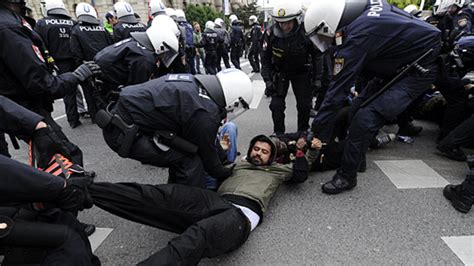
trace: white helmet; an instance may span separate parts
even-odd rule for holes
[[[43,16],[45,17],[47,16],[46,7],[46,0],[41,0],[40,3],[40,10]]]
[[[254,93],[251,80],[245,73],[237,69],[227,69],[218,73],[214,76],[212,75],[195,75],[195,77],[206,90],[209,94],[209,95],[216,104],[222,108],[225,108],[227,115],[227,120],[230,121],[234,119],[241,114],[250,108]]]
[[[138,22],[136,18],[135,19],[135,14],[133,8],[129,3],[125,2],[118,2],[114,4],[114,8],[116,15],[116,16],[119,20],[120,21],[130,23],[136,23]]]
[[[147,29],[146,33],[153,47],[161,62],[168,68],[175,59],[179,53],[179,43],[178,39],[173,31],[168,27],[163,27],[157,24],[152,23],[151,27]]]
[[[223,28],[225,27],[225,23],[223,19],[221,18],[216,18],[214,21],[215,26],[218,26],[219,28]]]
[[[238,17],[234,14],[233,14],[229,16],[229,19],[231,23],[235,21],[236,20],[238,20]]]
[[[407,5],[403,10],[408,13],[416,17],[419,17],[421,15],[421,11],[419,10],[418,9],[416,5],[410,4],[411,5]]]
[[[69,17],[69,14],[62,0],[46,0],[45,2],[45,6],[46,14],[49,15],[61,15]]]
[[[93,6],[87,3],[81,2],[83,3],[79,3],[76,7],[76,11],[75,12],[77,17],[79,21],[82,21],[93,24],[99,24],[97,13]]]
[[[256,23],[258,23],[258,19],[255,15],[251,15],[249,18],[249,24],[252,25]]]
[[[215,28],[215,23],[211,21],[207,21],[205,25],[205,29],[209,29],[214,30]]]
[[[155,17],[152,22],[152,26],[155,25],[160,28],[167,28],[171,29],[175,36],[179,37],[181,33],[176,23],[173,19],[166,15],[159,15]]]
[[[301,16],[302,12],[302,4],[300,1],[296,0],[290,0],[292,1],[284,0],[280,0],[274,6],[272,15],[273,19],[277,22],[285,22],[290,21],[294,19],[297,19],[298,23],[300,22],[299,17]]]
[[[150,15],[154,17],[161,14],[166,14],[166,7],[162,2],[161,0],[150,0],[149,3],[149,7]]]
[[[168,16],[174,19],[176,18],[176,10],[173,8],[166,8],[165,11],[167,16]]]
[[[309,7],[305,15],[304,24],[305,30],[308,36],[316,47],[323,52],[328,49],[329,46],[332,42],[337,30],[344,26],[348,25],[364,11],[367,5],[367,0],[334,0],[330,1],[314,1]]]
[[[181,9],[177,9],[175,12],[176,18],[177,16],[177,21],[182,22],[186,22],[186,16],[183,10]]]

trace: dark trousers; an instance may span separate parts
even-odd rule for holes
[[[232,46],[231,51],[230,57],[232,63],[236,69],[241,69],[240,64],[240,59],[242,52],[242,47],[240,46]]]
[[[474,170],[470,170],[467,175],[465,180],[463,181],[462,186],[463,190],[468,193],[471,197],[474,197]]]
[[[472,110],[469,110],[468,101],[468,95],[465,89],[461,87],[462,88],[450,88],[442,89],[441,92],[446,101],[446,106],[440,127],[439,140],[445,137],[460,124],[466,119],[467,119],[472,112]]]
[[[215,75],[217,72],[217,54],[215,50],[211,51],[206,51],[204,63],[204,67],[206,71],[207,74]]]
[[[399,114],[400,114],[434,82],[437,72],[434,62],[429,62],[425,64],[430,71],[426,76],[421,76],[416,74],[412,74],[403,78],[392,86],[391,88],[377,98],[364,108],[359,108],[362,103],[372,95],[379,88],[365,89],[353,102],[349,130],[349,134],[345,145],[341,163],[341,167],[337,172],[347,178],[356,178],[358,168],[360,163],[363,159],[373,137],[381,127],[383,127],[386,121],[394,121]]]
[[[275,82],[276,92],[272,97],[270,105],[270,109],[272,112],[272,118],[274,126],[274,133],[285,133],[285,113],[286,105],[285,101],[290,83],[291,83],[296,100],[297,106],[298,131],[306,131],[309,127],[309,121],[312,97],[312,89],[309,74],[304,72],[303,74],[286,78],[282,78]]]
[[[67,119],[69,123],[73,123],[74,122],[79,121],[79,115],[77,107],[77,100],[76,96],[78,89],[77,91],[77,87],[74,91],[68,94],[63,97]],[[76,64],[72,61],[56,61],[57,65],[59,69],[60,74],[73,71]]]
[[[148,164],[160,167],[169,167],[169,178],[168,183],[174,183],[203,188],[206,188],[205,178],[206,174],[204,168],[201,158],[196,154],[188,154],[171,148],[167,151],[160,150],[154,143],[151,136],[141,135],[135,140],[128,155],[129,158],[142,162],[144,164]],[[106,142],[111,149],[118,152],[121,142],[123,134],[120,130],[112,126],[109,126],[103,130],[103,135]]]
[[[45,229],[59,231],[63,233],[62,238],[62,243],[55,247],[41,247],[41,245],[31,247],[30,245],[23,247],[17,245],[13,246],[5,245],[1,246],[9,251],[5,255],[2,265],[35,265],[40,263],[42,265],[100,265],[100,261],[92,252],[90,242],[85,234],[83,225],[70,213],[62,212],[58,210],[48,210],[47,215],[43,214],[37,218],[37,222],[41,229]],[[26,222],[22,220],[18,220],[14,223],[19,228]],[[29,235],[30,241],[34,242],[35,236]],[[13,242],[19,243],[15,240],[13,240],[14,236],[11,236]],[[26,240],[19,239],[20,243]],[[8,243],[8,238],[4,240]]]
[[[260,52],[259,50],[254,48],[250,48],[248,55],[248,58],[253,71],[254,72],[260,72],[260,60],[259,55],[260,57]]]
[[[250,226],[248,220],[241,211],[212,191],[180,185],[144,185],[133,183],[94,183],[89,189],[95,205],[100,208],[126,219],[144,224],[168,231],[180,234],[169,242],[167,246],[139,264],[142,265],[196,265],[203,257],[214,257],[235,250],[245,242],[250,232]]]
[[[221,65],[221,58],[224,62],[224,64],[226,68],[230,68],[231,67],[229,62],[229,58],[227,49],[224,47],[222,47],[217,49],[217,70],[219,73],[222,69],[220,63]]]
[[[84,92],[84,96],[86,100],[88,108],[88,111],[93,121],[95,119],[95,115],[99,109],[100,96],[94,87],[92,83],[88,80],[87,80],[80,84]]]
[[[196,63],[195,59],[196,55],[196,52],[194,47],[189,47],[187,48],[186,49],[186,60],[188,68],[188,73],[190,73],[194,75],[196,74]]]
[[[471,146],[474,142],[474,115],[472,115],[453,130],[445,137],[441,140],[440,145],[452,147],[462,147]]]

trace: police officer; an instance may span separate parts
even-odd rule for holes
[[[250,45],[249,50],[248,57],[250,64],[252,67],[252,72],[259,73],[260,71],[260,58],[259,60],[262,35],[262,31],[260,25],[259,27],[257,16],[253,15],[249,17],[249,25],[251,26],[250,35]]]
[[[296,1],[281,1],[275,7],[272,16],[276,23],[265,32],[262,47],[262,76],[266,84],[266,94],[271,95],[272,99],[270,105],[274,127],[273,130],[277,135],[285,133],[285,116],[284,112],[286,108],[285,101],[290,83],[290,81],[296,98],[298,115],[298,131],[306,131],[309,127],[309,115],[311,107],[312,94],[311,75],[311,64],[315,69],[318,53],[311,42],[305,35],[304,29],[300,25],[300,18],[302,11],[301,4]]]
[[[105,111],[98,112],[104,116],[103,123],[97,123],[103,128],[104,138],[108,145],[121,156],[137,160],[143,163],[163,167],[169,167],[169,182],[182,184],[205,188],[206,184],[205,179],[206,173],[219,180],[223,180],[231,174],[232,170],[223,166],[219,158],[216,146],[217,131],[223,119],[231,120],[249,108],[253,95],[251,82],[247,75],[240,70],[230,69],[221,72],[216,75],[203,75],[171,74],[139,85],[126,87],[121,93],[117,103],[107,115]]]
[[[36,25],[35,30],[42,38],[46,48],[49,52],[58,68],[58,73],[63,73],[73,71],[76,65],[73,58],[69,44],[72,26],[76,23],[71,18],[64,4],[61,0],[47,0],[45,3],[45,9],[47,16],[39,20]],[[64,97],[64,102],[66,110],[67,119],[71,127],[74,128],[82,124],[79,119],[78,106],[76,97],[77,89],[76,90],[68,94]],[[82,99],[82,95],[79,91],[80,97],[78,98]]]
[[[97,53],[109,45],[113,44],[113,40],[110,34],[101,26],[94,8],[90,4],[84,3],[79,3],[76,7],[76,16],[78,20],[77,24],[73,26],[71,31],[70,48],[73,56],[77,65],[79,65],[84,61],[92,61]],[[81,84],[82,88],[83,88],[88,107],[88,110],[91,115],[93,122],[95,119],[95,114],[100,106],[104,107],[103,104],[98,96],[96,91],[90,81],[86,81]]]
[[[100,80],[103,81],[101,93],[107,103],[117,90],[118,91],[120,86],[139,84],[149,80],[153,77],[157,70],[157,66],[162,64],[169,67],[178,54],[179,45],[175,35],[170,28],[160,28],[155,22],[146,32],[135,32],[131,34],[131,38],[122,41],[122,42],[106,47],[95,56],[94,60],[103,70]]]
[[[74,178],[67,181],[60,177],[50,175],[8,158],[0,154],[0,170],[2,174],[0,178],[0,236],[0,246],[9,250],[2,262],[6,265],[40,263],[46,266],[53,263],[69,264],[71,260],[83,265],[100,265],[98,258],[92,254],[91,248],[82,226],[73,215],[63,211],[75,211],[92,207],[92,202],[85,187],[92,182],[87,178]],[[39,161],[42,166],[47,163],[54,153],[63,153],[62,145],[55,134],[49,129],[47,124],[43,122],[44,118],[15,103],[7,98],[0,96],[0,130],[11,134],[25,136],[34,142],[43,160]],[[28,247],[41,249],[42,261],[30,261],[32,252],[26,252]],[[51,206],[39,213],[40,205],[32,202],[42,202],[44,206]],[[27,237],[22,232],[25,228],[29,232]],[[14,256],[21,253],[21,257]],[[25,251],[19,253],[19,249]],[[44,222],[39,222],[42,218]]]
[[[238,19],[236,15],[231,15],[229,18],[231,22],[230,42],[231,52],[230,50],[230,55],[231,61],[235,68],[240,69],[241,69],[240,64],[240,58],[242,54],[245,43],[245,40],[242,28],[242,23]]]
[[[125,2],[118,2],[114,4],[114,8],[118,21],[118,23],[113,26],[113,37],[115,42],[120,42],[118,41],[124,40],[131,37],[130,33],[135,32],[146,32],[146,26],[142,24],[136,19],[134,11],[132,7],[129,3]]]
[[[4,26],[0,28],[0,77],[0,95],[4,95],[25,107],[44,117],[46,123],[51,126],[53,130],[68,148],[72,160],[79,165],[83,165],[82,160],[82,153],[78,147],[68,141],[61,128],[51,117],[52,105],[53,100],[61,97],[75,90],[78,83],[85,80],[94,74],[101,73],[98,66],[89,62],[83,64],[74,71],[69,73],[65,73],[55,76],[50,74],[41,38],[21,16],[25,3],[24,1],[10,0],[0,0],[0,24]]]
[[[147,26],[150,27],[153,20],[153,19],[159,15],[166,15],[166,7],[161,0],[150,0],[149,3],[149,14],[150,14],[152,19],[148,21],[148,22]]]
[[[177,23],[181,30],[181,33],[184,38],[184,52],[185,62],[183,71],[174,73],[188,73],[195,74],[195,60],[196,52],[193,35],[193,27],[188,22],[185,15],[184,11],[180,9],[176,10]]]
[[[205,25],[205,29],[202,35],[202,38],[200,43],[195,46],[198,47],[203,47],[205,51],[205,55],[204,66],[207,74],[213,75],[217,73],[217,51],[216,53],[218,42],[218,35],[214,29],[215,25],[213,21],[207,21]]]
[[[327,50],[330,45],[335,44],[334,58],[334,75],[323,103],[313,122],[312,129],[317,138],[327,143],[334,127],[334,117],[345,101],[356,78],[363,75],[370,79],[378,77],[387,81],[392,80],[403,67],[421,58],[414,70],[410,71],[398,79],[393,80],[393,85],[374,100],[361,105],[373,91],[378,91],[379,87],[365,89],[353,102],[350,127],[340,167],[332,180],[322,186],[323,193],[336,194],[354,188],[357,184],[357,170],[364,157],[370,143],[370,138],[388,121],[393,120],[415,99],[433,83],[437,74],[435,61],[440,49],[440,31],[435,28],[392,6],[384,0],[364,1],[337,0],[332,2],[314,2],[307,11],[305,17],[305,29],[313,43],[322,51]]]
[[[472,29],[472,17],[473,13],[470,7],[469,8],[470,1],[462,0],[445,0],[441,2],[442,4],[441,8],[447,7],[447,14],[451,17],[452,21],[452,28],[458,32],[455,34],[463,33],[467,34],[471,33]]]
[[[228,48],[230,44],[230,38],[229,34],[225,28],[225,24],[224,20],[220,18],[216,18],[214,22],[215,26],[215,30],[219,36],[218,38],[219,42],[218,43],[216,52],[217,56],[217,71],[221,71],[222,69],[220,65],[221,65],[221,58],[224,62],[224,64],[226,68],[230,68],[228,52]]]

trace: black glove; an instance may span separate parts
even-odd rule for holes
[[[265,96],[267,97],[271,97],[274,93],[275,95],[276,90],[274,86],[273,82],[269,81],[266,81],[265,84],[266,85],[265,92]]]
[[[92,179],[88,177],[74,177],[66,180],[66,185],[59,195],[55,200],[57,207],[65,211],[69,211],[73,212],[91,208],[93,205],[93,201],[88,191],[88,186],[93,183]]]
[[[36,159],[39,168],[45,169],[48,165],[52,158],[54,154],[60,154],[66,157],[70,157],[69,156],[68,152],[62,144],[62,140],[48,127],[42,128],[34,131],[32,140],[35,148],[38,153]]]
[[[100,66],[93,61],[86,61],[81,65],[75,70],[74,70],[73,74],[78,80],[82,82],[90,77],[94,75],[100,75],[101,71]]]
[[[233,171],[234,167],[235,169],[236,164],[233,164],[229,167],[223,167],[223,170],[220,176],[215,179],[217,179],[221,181],[222,181],[226,179],[232,175]]]

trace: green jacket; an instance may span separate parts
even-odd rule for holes
[[[113,25],[110,24],[106,21],[104,21],[104,28],[111,34],[113,34]]]
[[[294,168],[291,163],[285,165],[274,163],[268,166],[256,166],[250,163],[246,162],[239,163],[234,169],[233,174],[221,184],[218,190],[218,195],[230,195],[241,196],[257,202],[260,206],[263,213],[267,210],[270,200],[273,196],[281,183],[288,180],[292,180],[298,182],[302,182],[306,180],[308,171],[306,159],[304,157],[296,159],[299,165],[298,159],[300,159],[306,164],[306,170],[300,169],[306,172],[305,177],[294,178]]]

